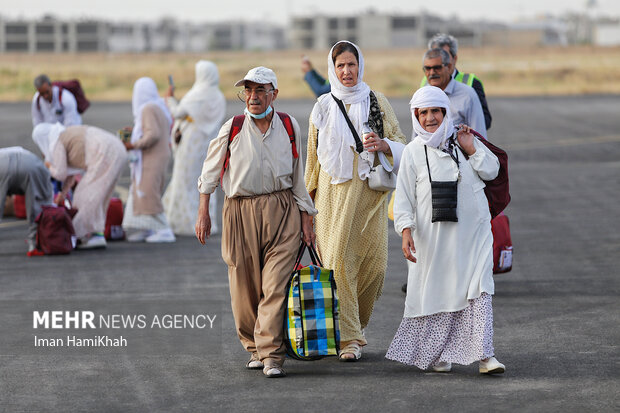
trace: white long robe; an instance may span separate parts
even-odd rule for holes
[[[468,300],[478,298],[483,292],[494,294],[494,284],[492,276],[493,261],[491,219],[482,179],[488,180],[496,177],[499,169],[499,160],[480,141],[475,140],[476,153],[467,160],[459,151],[460,169],[448,154],[438,149],[428,147],[428,159],[433,181],[455,181],[460,171],[461,176],[458,186],[457,222],[431,222],[432,213],[431,188],[426,162],[424,147],[419,138],[415,138],[404,150],[398,176],[394,206],[394,223],[396,231],[401,235],[404,228],[411,228],[416,250],[417,263],[408,262],[408,287],[404,317],[417,317],[439,313],[460,311],[468,306]]]

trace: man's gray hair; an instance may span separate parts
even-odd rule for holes
[[[41,74],[34,79],[34,85],[36,89],[39,89],[41,87],[46,83],[51,85],[51,82],[49,77],[45,74]]]
[[[450,64],[451,60],[450,54],[446,51],[444,49],[436,48],[432,48],[434,49],[427,50],[423,58],[423,65],[426,59],[431,59],[439,57],[441,57],[442,62],[445,66],[446,65]]]
[[[456,57],[458,50],[458,43],[457,39],[453,36],[445,33],[438,33],[429,40],[428,45],[428,49],[439,48],[443,48],[444,46],[448,46],[452,57]]]

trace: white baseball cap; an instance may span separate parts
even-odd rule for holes
[[[267,84],[271,83],[276,90],[277,88],[277,79],[274,71],[268,68],[262,66],[258,66],[249,70],[244,78],[236,82],[234,86],[240,86],[245,85],[245,82],[248,81],[254,82],[260,84]]]

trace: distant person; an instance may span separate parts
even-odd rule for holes
[[[277,78],[272,70],[263,66],[253,68],[234,85],[244,87],[240,94],[246,101],[245,115],[239,115],[225,122],[217,136],[211,141],[198,184],[200,203],[195,229],[198,240],[203,244],[210,235],[211,227],[209,198],[220,182],[226,196],[222,213],[223,226],[221,245],[223,259],[227,263],[232,311],[238,336],[246,351],[250,353],[250,359],[246,364],[247,369],[262,369],[265,376],[271,378],[284,376],[285,346],[284,341],[285,293],[302,237],[308,246],[315,242],[311,216],[318,214],[303,183],[303,160],[301,150],[302,139],[297,121],[288,115],[275,112],[273,104],[278,94]],[[231,130],[238,132],[229,143]]]
[[[65,127],[59,123],[54,124],[42,123],[33,128],[33,138],[44,155],[52,177],[62,183],[62,189],[54,201],[59,205],[63,205],[68,192],[74,186],[78,172],[82,176],[73,194],[72,204],[78,211],[73,220],[78,249],[105,248],[106,244],[104,234],[106,215],[110,199],[118,179],[126,164],[127,153],[120,139],[109,132],[93,126],[79,125]]]
[[[473,88],[455,80],[452,76],[451,58],[449,53],[442,49],[435,48],[425,52],[423,59],[423,71],[430,85],[438,87],[447,94],[450,101],[454,124],[466,124],[487,138],[485,121],[481,103],[476,93]]]
[[[304,74],[304,79],[317,97],[330,92],[331,89],[329,81],[322,77],[312,66],[311,62],[307,56],[303,56],[301,62],[301,69]]]
[[[65,126],[82,125],[82,120],[78,111],[77,102],[73,94],[68,90],[63,88],[61,93],[61,88],[52,84],[48,76],[43,73],[35,78],[34,85],[37,90],[33,98],[31,110],[33,127],[41,123],[49,123],[53,124],[59,122]]]
[[[175,234],[194,235],[199,201],[199,196],[196,185],[210,141],[217,135],[226,114],[226,100],[219,87],[219,73],[217,67],[213,62],[202,60],[195,64],[196,79],[194,85],[179,102],[174,96],[174,89],[172,84],[168,90],[166,101],[175,119],[172,140],[174,156],[174,164],[171,178],[163,198],[164,209],[170,226]],[[210,209],[212,226],[212,233],[220,233],[217,224],[217,202],[216,193],[212,193]]]
[[[406,141],[390,103],[383,94],[372,90],[363,80],[365,65],[361,50],[352,42],[340,41],[333,46],[327,57],[328,71],[332,92],[318,98],[310,117],[307,148],[308,152],[305,176],[306,186],[319,211],[315,221],[318,248],[325,266],[334,270],[340,306],[340,346],[339,359],[344,362],[355,362],[361,358],[363,346],[368,345],[364,332],[370,320],[375,303],[382,291],[385,277],[388,253],[388,192],[375,190],[369,186],[368,177],[381,152],[397,172],[400,157]],[[365,122],[373,129],[366,135],[361,134]],[[353,131],[360,138],[359,145]]]
[[[132,107],[134,123],[130,142],[124,142],[126,149],[130,151],[131,183],[122,225],[127,234],[127,240],[131,242],[140,242],[144,241],[151,243],[174,242],[176,238],[168,223],[164,210],[162,200],[166,174],[171,155],[170,144],[170,132],[173,119],[163,99],[159,97],[156,84],[151,78],[143,77],[135,82],[133,90]]]
[[[452,74],[452,78],[473,88],[478,96],[483,110],[485,120],[486,130],[490,129],[491,125],[492,119],[488,106],[482,81],[473,73],[465,73],[461,72],[455,67],[458,59],[457,50],[458,52],[458,42],[455,37],[444,33],[438,33],[429,40],[428,45],[428,49],[438,48],[443,49],[449,53],[451,58]],[[422,85],[427,84],[426,76],[422,81]]]
[[[36,242],[37,224],[35,220],[41,211],[43,205],[53,205],[53,188],[48,170],[38,156],[20,147],[0,148],[0,221],[3,215],[6,197],[13,194],[25,195],[25,203],[27,218],[29,225],[27,238],[28,250],[28,256],[36,251]]]
[[[484,189],[484,180],[495,179],[499,170],[499,162],[496,156],[472,134],[465,124],[458,133],[451,118],[451,103],[439,87],[426,86],[416,91],[410,103],[415,137],[406,147],[403,154],[395,192],[394,213],[394,227],[402,237],[402,253],[408,261],[408,287],[403,318],[385,357],[426,371],[449,372],[453,363],[467,365],[478,361],[480,374],[497,374],[505,372],[505,366],[494,357],[492,296],[494,292],[493,271],[493,238],[490,221],[491,217]]]

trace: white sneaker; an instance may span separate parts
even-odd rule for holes
[[[482,374],[501,374],[505,372],[505,366],[501,363],[494,357],[490,357],[487,361],[479,361],[479,372]]]
[[[436,364],[432,366],[431,365],[431,370],[435,372],[450,372],[452,367],[452,366],[450,362],[445,362],[441,361]]]
[[[127,239],[128,242],[144,242],[146,238],[153,234],[153,231],[149,230],[142,230],[135,232],[128,236]]]
[[[79,241],[81,241],[77,246],[78,249],[88,249],[105,248],[107,244],[104,235],[92,235],[90,236],[84,237]]]
[[[287,375],[286,374],[282,368],[283,367],[273,366],[265,366],[263,369],[263,374],[268,378],[275,378],[284,377]]]
[[[154,233],[146,238],[145,241],[148,243],[169,243],[177,241],[174,234],[170,228],[166,228],[168,229],[159,230]]]

